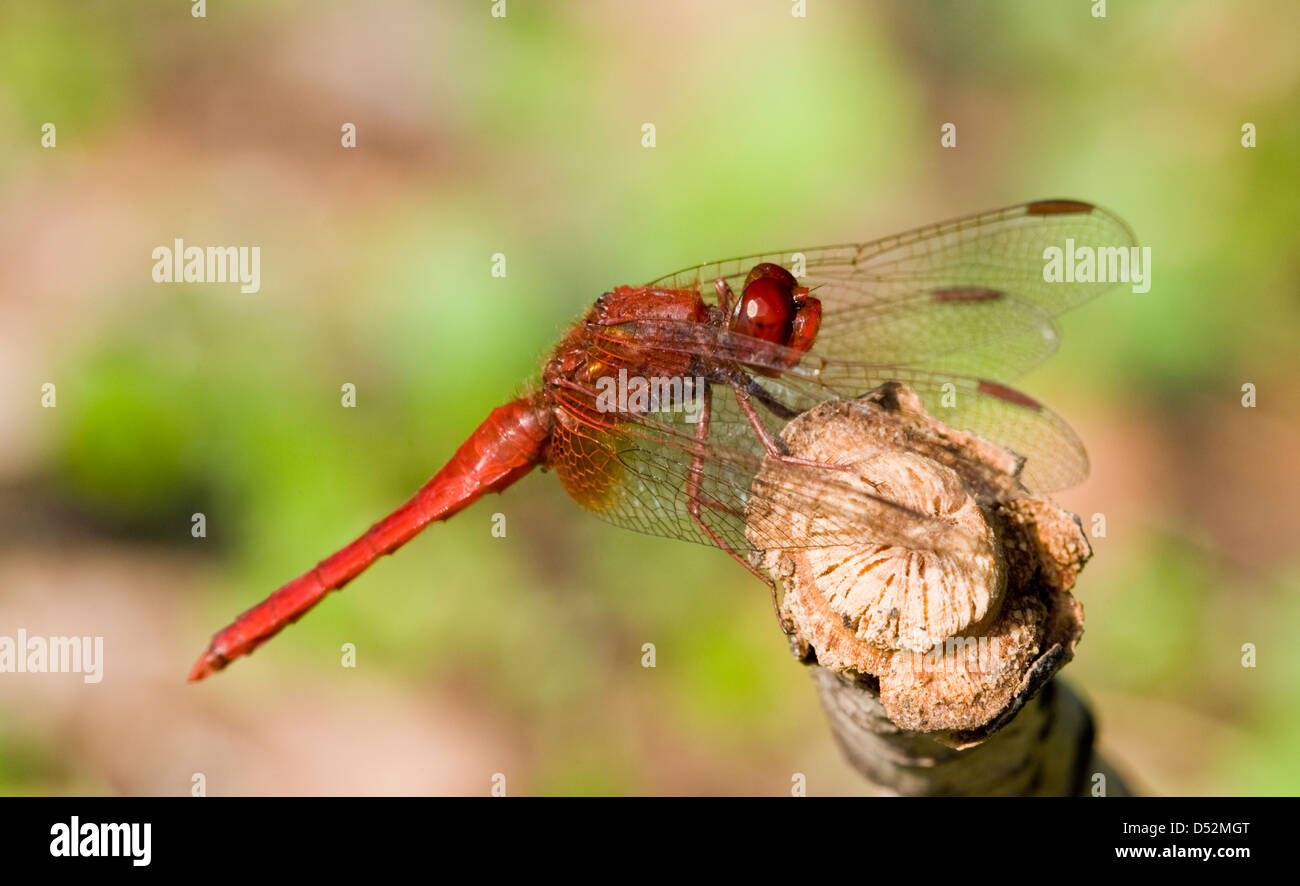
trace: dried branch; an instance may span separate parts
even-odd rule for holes
[[[848,760],[882,793],[917,795],[958,794],[1071,795],[1091,788],[1093,725],[1079,697],[1051,678],[1072,656],[1082,634],[1083,609],[1069,591],[1091,551],[1077,517],[1026,490],[1018,481],[1021,460],[979,438],[949,429],[929,416],[911,390],[890,382],[860,400],[828,402],[794,419],[780,436],[793,457],[852,466],[845,474],[844,495],[882,495],[904,506],[896,519],[937,518],[958,529],[965,546],[919,550],[886,543],[790,550],[750,531],[756,559],[784,584],[783,615],[796,627],[791,646],[797,657],[810,665],[837,739]],[[750,527],[798,524],[805,532],[845,511],[828,498],[819,514],[784,515],[772,489],[783,477],[775,466],[760,472],[750,504]],[[1106,793],[1125,791],[1111,772]]]

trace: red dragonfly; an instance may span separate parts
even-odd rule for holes
[[[1045,250],[1073,242],[1098,247],[1135,247],[1135,237],[1121,220],[1086,202],[1050,198],[932,225],[876,241],[747,257],[692,267],[643,286],[621,286],[604,294],[554,349],[535,392],[494,409],[437,474],[407,502],[355,540],[281,588],[216,634],[188,677],[198,681],[255,649],[434,521],[446,520],[488,492],[500,492],[536,467],[550,466],[575,500],[598,516],[626,528],[720,547],[775,590],[775,583],[747,560],[746,504],[760,466],[775,463],[781,475],[779,506],[786,513],[810,512],[845,483],[841,469],[788,456],[777,439],[782,426],[798,414],[828,399],[858,397],[891,379],[909,386],[944,424],[973,432],[1025,458],[1022,480],[1030,488],[1046,493],[1081,482],[1089,469],[1084,449],[1067,424],[1037,401],[1003,384],[1051,355],[1059,343],[1052,317],[1096,296],[1111,283],[1045,281]],[[816,523],[816,536],[788,537],[789,547],[882,543],[929,549],[961,543],[950,524],[855,490],[848,505]],[[763,538],[787,537],[779,527],[763,527]]]

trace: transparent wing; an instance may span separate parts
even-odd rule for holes
[[[1088,460],[1082,443],[1063,419],[1034,399],[994,380],[939,370],[835,360],[812,354],[804,354],[704,324],[676,321],[639,321],[618,326],[624,333],[654,343],[655,350],[692,355],[700,366],[744,366],[754,371],[753,382],[791,413],[801,412],[827,400],[857,398],[888,381],[898,381],[916,392],[931,415],[951,428],[969,431],[1025,459],[1021,480],[1027,488],[1046,493],[1076,485],[1088,476]],[[786,420],[769,409],[765,417],[777,433]]]
[[[900,381],[918,394],[931,415],[951,427],[972,432],[1024,458],[1021,482],[1044,493],[1076,484],[1089,470],[1084,448],[1066,423],[1036,400],[1002,384],[1052,354],[1059,341],[1053,317],[1106,291],[1114,282],[1048,282],[1044,273],[1050,250],[1086,245],[1119,264],[1136,241],[1125,223],[1093,205],[1074,200],[1044,200],[983,213],[864,243],[756,255],[701,265],[666,276],[651,285],[677,289],[694,288],[712,298],[714,280],[723,279],[737,292],[753,265],[767,260],[792,269],[823,303],[822,327],[811,351],[804,355],[700,323],[644,320],[604,328],[613,355],[633,341],[642,349],[677,355],[664,366],[690,365],[711,378],[746,378],[763,425],[775,437],[791,416],[833,398],[857,398],[888,381]],[[574,497],[605,519],[627,528],[746,551],[746,508],[765,453],[732,388],[713,382],[708,439],[699,438],[687,412],[628,413],[615,418],[594,412],[592,391],[552,391],[561,420],[552,445],[551,461]],[[945,523],[848,486],[837,471],[782,462],[778,510],[811,513],[828,498],[847,502],[837,522],[816,521],[818,538],[790,538],[791,548],[874,542],[920,548],[958,548],[967,542]],[[779,527],[759,527],[764,536],[780,537]]]
[[[700,440],[687,412],[611,415],[595,411],[590,394],[569,389],[552,392],[559,418],[552,438],[550,463],[574,498],[602,519],[627,529],[727,548],[743,556],[749,551],[746,526],[768,541],[766,547],[808,548],[834,545],[893,544],[920,550],[960,550],[973,548],[974,540],[952,524],[863,491],[846,480],[844,472],[810,465],[785,463],[766,469],[776,481],[763,487],[775,513],[815,513],[827,499],[843,503],[833,515],[819,519],[811,533],[792,538],[787,527],[746,511],[757,475],[765,460],[759,439],[744,416],[730,387],[712,384],[708,440]],[[778,431],[783,421],[770,416],[771,426]]]
[[[652,284],[675,288],[697,287],[712,293],[712,281],[722,278],[738,291],[752,266],[767,260],[792,270],[823,304],[823,323],[812,351],[828,358],[871,364],[926,368],[975,376],[1011,379],[1052,354],[1059,340],[1051,318],[1106,291],[1114,282],[1049,282],[1043,278],[1048,248],[1067,249],[1068,242],[1107,251],[1098,253],[1128,268],[1128,249],[1137,243],[1127,225],[1106,211],[1081,201],[1055,199],[1022,204],[927,226],[871,242],[777,252],[709,263],[670,274]]]

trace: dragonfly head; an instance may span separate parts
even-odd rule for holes
[[[765,262],[755,266],[747,276],[742,292],[728,321],[728,327],[735,332],[792,349],[800,353],[809,349],[815,340],[821,320],[821,302],[810,296],[808,288],[799,285],[797,279],[780,265]]]

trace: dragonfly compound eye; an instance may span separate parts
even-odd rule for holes
[[[744,287],[746,289],[757,279],[765,277],[772,278],[791,290],[797,286],[796,278],[782,266],[771,262],[764,262],[755,266],[747,275]]]
[[[733,331],[775,344],[785,345],[790,339],[797,310],[794,293],[794,278],[786,274],[788,281],[776,276],[756,276],[751,272],[749,281],[746,285],[738,302],[730,325]]]

